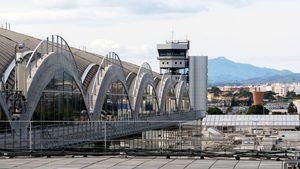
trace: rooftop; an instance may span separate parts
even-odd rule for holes
[[[300,126],[299,116],[297,115],[207,115],[203,120],[203,125],[206,126],[271,126],[291,126],[295,127],[296,126]]]
[[[208,159],[202,160],[194,158],[174,158],[168,159],[161,157],[130,157],[126,158],[122,157],[106,157],[102,156],[100,157],[90,157],[84,158],[80,157],[76,158],[66,157],[40,158],[24,158],[4,159],[0,159],[0,164],[1,168],[16,168],[55,169],[59,168],[70,169],[80,169],[78,168],[95,169],[103,168],[120,169],[134,168],[145,169],[155,168],[170,169],[181,169],[185,168],[190,169],[249,169],[257,168],[262,169],[282,169],[285,161],[265,160],[244,160],[236,161],[238,160]]]
[[[15,55],[15,45],[19,42],[24,42],[26,47],[26,50],[30,50],[33,51],[39,43],[42,40],[37,38],[20,33],[0,28],[0,72],[2,73],[8,68],[10,64],[13,60]],[[88,66],[94,63],[95,63],[97,67],[101,62],[104,56],[86,51],[81,50],[73,47],[71,47],[72,52],[77,65],[78,70],[80,75],[82,75]],[[126,75],[130,72],[134,72],[137,73],[140,67],[141,66],[137,65],[127,62],[123,60],[125,57],[120,54],[120,59],[122,60],[122,64]],[[87,77],[91,77],[87,80],[90,82],[91,81],[93,76],[96,72],[96,68],[95,71],[91,71],[91,74]],[[160,77],[159,73],[152,71],[154,72],[152,72],[155,77]],[[11,80],[7,80],[9,84],[14,85],[12,81],[13,77],[11,77]],[[68,39],[65,40],[68,42]]]

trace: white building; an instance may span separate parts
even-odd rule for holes
[[[259,91],[264,92],[271,91],[275,93],[280,96],[286,96],[287,92],[290,91],[295,91],[293,90],[298,89],[298,90],[300,94],[300,86],[292,84],[287,84],[275,83],[273,84],[268,84],[253,86],[249,87],[249,89],[251,92],[255,91]]]

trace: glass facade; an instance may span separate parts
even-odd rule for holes
[[[164,113],[167,114],[172,114],[172,113],[177,111],[176,98],[175,93],[173,89],[170,89],[167,94],[166,100],[165,103],[165,108]]]
[[[116,81],[111,84],[107,92],[106,91],[106,96],[105,101],[102,108],[100,120],[115,121],[124,120],[128,120],[132,118],[131,108],[130,105],[128,96],[125,89],[123,85],[120,81]]]
[[[64,72],[62,72],[55,75],[47,86],[44,90],[39,102],[33,115],[32,120],[37,121],[84,121],[88,120],[87,112],[84,101],[79,88],[75,81],[71,76]]]
[[[184,112],[189,112],[190,110],[190,101],[188,95],[186,97],[185,94],[182,98],[181,103],[181,110]]]
[[[186,50],[184,49],[161,49],[159,50],[158,50],[160,58],[161,57],[165,56],[182,57],[186,57]]]
[[[8,121],[7,123],[8,120],[4,111],[3,110],[1,106],[0,107],[0,133],[5,132],[5,130],[10,129],[10,125]]]
[[[143,93],[142,100],[141,109],[140,107],[139,114],[140,112],[139,116],[146,117],[151,116],[155,116],[158,112],[158,103],[156,95],[154,89],[151,85],[147,85]]]

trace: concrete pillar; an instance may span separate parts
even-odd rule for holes
[[[192,110],[199,111],[203,112],[203,111],[207,112],[207,79],[208,67],[207,69],[208,61],[208,57],[206,56],[189,56],[189,92]]]

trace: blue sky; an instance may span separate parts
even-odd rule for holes
[[[0,23],[10,22],[12,30],[42,38],[52,34],[58,34],[64,37],[72,46],[79,47],[86,46],[87,50],[103,55],[110,51],[116,51],[120,56],[122,60],[133,62],[139,65],[146,61],[150,63],[154,70],[158,70],[156,43],[162,43],[166,40],[170,40],[172,27],[174,28],[174,39],[190,39],[191,43],[190,55],[207,55],[211,58],[223,56],[236,61],[266,67],[291,70],[295,72],[300,72],[300,25],[299,19],[300,15],[300,0],[294,0],[80,0],[31,0],[25,1],[15,0],[1,2],[0,9]]]

